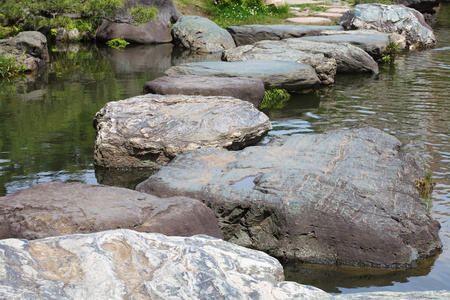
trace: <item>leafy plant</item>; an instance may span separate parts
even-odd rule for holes
[[[398,43],[391,41],[386,48],[386,53],[382,54],[381,57],[383,63],[393,63],[398,56],[399,52],[400,52],[399,49],[400,44],[398,41]]]
[[[110,40],[107,42],[106,43],[108,46],[117,49],[122,50],[130,43],[126,41],[123,37],[119,38]]]
[[[10,78],[24,72],[26,68],[25,64],[22,63],[20,64],[17,63],[15,58],[13,55],[5,56],[4,54],[0,53],[0,78]]]
[[[155,7],[146,8],[141,5],[137,6],[129,9],[128,11],[132,16],[134,18],[134,22],[136,25],[143,24],[144,24],[156,18],[158,13],[158,9]]]
[[[283,108],[290,99],[290,94],[284,89],[271,89],[265,91],[265,95],[259,107],[259,109],[278,109]]]

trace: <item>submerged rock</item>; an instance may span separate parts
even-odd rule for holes
[[[264,82],[259,79],[243,77],[224,77],[206,76],[184,75],[178,76],[166,76],[160,77],[148,82],[144,86],[144,93],[149,93],[166,95],[175,94],[213,96],[228,96],[243,100],[252,103],[255,107],[259,106],[265,94]]]
[[[32,241],[9,239],[0,241],[0,272],[3,276],[0,285],[0,297],[4,299],[200,299],[326,299],[332,296],[321,290],[313,287],[284,281],[283,268],[277,260],[261,252],[243,248],[221,240],[202,235],[190,237],[167,237],[160,234],[140,233],[128,230],[121,229],[97,233],[62,236]]]
[[[266,88],[281,88],[289,91],[293,91],[311,88],[318,85],[320,81],[316,74],[315,70],[311,66],[300,63],[277,60],[255,60],[249,61],[226,62],[222,61],[218,62],[204,62],[188,63],[172,67],[164,73],[169,76],[184,75],[212,76],[225,77],[249,77],[263,80]]]
[[[338,23],[347,29],[359,29],[374,30],[385,33],[396,33],[402,35],[406,38],[406,43],[407,47],[412,49],[416,48],[429,47],[436,45],[436,40],[432,28],[426,23],[422,14],[415,10],[401,5],[385,5],[376,3],[374,4],[360,4],[345,13]]]
[[[162,165],[166,164],[177,155],[185,151],[200,148],[212,148],[236,150],[259,142],[272,127],[268,117],[257,109],[250,103],[232,97],[216,96],[160,95],[148,94],[119,101],[107,103],[95,116],[94,123],[97,133],[94,149],[94,164],[108,168],[153,168],[157,165]]]
[[[174,25],[172,31],[175,43],[183,47],[196,52],[207,53],[212,53],[221,52],[227,49],[236,47],[234,40],[228,31],[222,28],[210,20],[199,16],[182,16]]]
[[[0,239],[12,238],[33,239],[77,233],[88,233],[120,228],[126,228],[144,232],[154,232],[168,235],[191,236],[197,234],[205,234],[220,238],[223,236],[212,211],[202,203],[197,200],[183,197],[177,197],[165,199],[123,188],[79,183],[64,183],[53,182],[40,184],[4,197],[0,197],[0,221],[2,225],[0,229]]]
[[[286,25],[279,24],[275,25],[254,25],[232,26],[226,27],[232,36],[237,46],[247,45],[251,45],[259,41],[266,40],[278,40],[290,38],[296,38],[306,36],[311,36],[320,35],[321,32],[327,30],[334,30],[339,31],[343,30],[343,26],[328,26],[306,25]]]
[[[414,180],[422,178],[423,172],[409,155],[402,152],[401,143],[395,138],[374,128],[339,130],[324,134],[276,137],[266,146],[251,147],[237,152],[203,149],[184,153],[138,186],[137,190],[164,197],[179,195],[194,197],[211,207],[218,219],[226,240],[245,246],[265,251],[271,255],[283,259],[317,264],[397,268],[406,268],[437,252],[442,246],[438,233],[440,226],[429,214],[416,189]]]
[[[25,71],[33,71],[37,69],[50,61],[46,37],[41,33],[37,31],[22,31],[17,36],[7,39],[0,40],[0,54],[5,56],[12,55],[15,59],[17,65],[25,65]]]

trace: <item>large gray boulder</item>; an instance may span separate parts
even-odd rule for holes
[[[226,240],[241,245],[261,250],[281,259],[320,264],[393,268],[407,268],[436,253],[442,246],[438,233],[440,226],[429,214],[426,206],[419,197],[414,181],[423,177],[423,171],[408,154],[403,153],[400,142],[394,137],[373,128],[334,131],[324,134],[276,137],[265,146],[250,147],[238,152],[228,152],[211,149],[203,149],[182,154],[138,186],[137,190],[163,197],[178,195],[194,197],[211,207],[218,219]]]
[[[277,260],[261,252],[237,246],[222,240],[202,235],[190,237],[167,237],[161,234],[141,233],[130,230],[121,229],[97,233],[70,235],[31,241],[16,239],[0,240],[0,299],[19,299],[91,299],[103,300],[116,299],[289,299],[326,299],[332,296],[312,286],[304,286],[297,283],[284,281],[283,268]]]
[[[22,31],[17,36],[7,39],[0,40],[0,55],[8,56],[11,55],[15,58],[17,65],[25,65],[25,71],[33,71],[37,69],[50,61],[46,37],[41,33],[37,31]]]
[[[361,29],[374,30],[385,33],[396,33],[402,35],[406,38],[406,44],[409,49],[435,46],[436,40],[432,28],[426,23],[422,14],[414,9],[408,8],[403,5],[364,4],[360,4],[345,13],[338,23],[347,29]]]
[[[396,34],[387,34],[372,30],[351,30],[347,31],[323,31],[321,36],[313,36],[303,37],[300,39],[316,42],[323,42],[337,44],[347,43],[360,48],[366,52],[375,59],[381,58],[382,54],[386,53],[389,45],[392,41],[399,44],[398,50],[406,48],[406,42],[403,36]]]
[[[264,82],[260,79],[241,77],[224,77],[206,76],[184,75],[178,76],[165,76],[157,78],[144,84],[144,93],[149,93],[166,95],[175,94],[213,96],[228,96],[243,100],[252,103],[255,107],[259,106],[265,94]]]
[[[108,168],[152,168],[158,165],[166,164],[177,155],[185,151],[200,148],[212,148],[236,150],[258,143],[272,127],[268,117],[249,103],[232,97],[214,96],[164,95],[148,94],[119,101],[107,103],[95,116],[94,123],[97,133],[94,149],[94,164]]]
[[[129,42],[141,44],[164,43],[168,43],[172,41],[171,30],[171,23],[175,23],[178,18],[182,16],[174,4],[173,0],[127,0],[123,9],[117,12],[115,16],[113,16],[111,20],[104,20],[100,27],[96,30],[96,39],[99,40],[106,41],[118,38],[122,38]],[[145,7],[156,7],[158,10],[158,14],[156,18],[144,24],[134,24],[132,16],[127,10],[139,5]]]
[[[182,197],[176,197],[165,199],[123,188],[79,183],[64,183],[52,182],[40,184],[4,197],[0,197],[0,239],[12,238],[35,239],[68,234],[83,233],[90,233],[119,228],[132,229],[137,231],[161,233],[167,235],[190,236],[198,234],[205,234],[220,238],[224,237],[211,210],[198,200]]]
[[[182,16],[174,25],[172,31],[175,44],[196,52],[207,53],[212,53],[221,52],[224,50],[236,47],[234,40],[228,31],[222,28],[210,20],[199,16]]]
[[[279,24],[277,25],[254,25],[232,26],[227,27],[228,32],[231,34],[237,46],[246,45],[251,45],[259,41],[266,40],[278,40],[290,38],[296,38],[306,36],[314,36],[319,35],[323,31],[328,30],[343,31],[343,26],[328,26],[306,25],[285,25]]]
[[[326,82],[331,80],[333,72],[329,64],[334,62],[330,59],[336,60],[336,73],[379,73],[378,65],[374,59],[367,53],[363,50],[347,43],[338,44],[308,41],[296,38],[277,41],[264,41],[258,42],[251,46],[244,46],[224,52],[224,58],[228,60],[232,60],[261,58],[272,55],[274,57],[286,60],[301,60],[313,66],[321,80]],[[322,56],[329,60],[317,60]],[[310,55],[304,55],[305,52]]]
[[[245,45],[224,51],[222,57],[223,60],[231,62],[253,60],[274,60],[272,59],[287,61],[292,61],[307,64],[314,68],[321,84],[328,85],[334,83],[334,79],[337,69],[336,59],[332,58],[327,58],[321,53],[316,54],[299,50],[288,48],[285,43],[280,43],[274,42],[272,43],[258,42],[252,45]]]
[[[172,67],[165,72],[165,75],[173,76],[180,75],[219,76],[217,77],[249,77],[263,80],[266,89],[274,87],[285,89],[289,91],[295,91],[310,88],[318,85],[320,81],[314,69],[310,66],[305,64],[293,62],[277,60],[255,60],[249,61],[226,62],[222,61],[218,62],[204,62],[188,63]]]

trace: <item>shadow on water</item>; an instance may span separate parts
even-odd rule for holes
[[[425,276],[429,274],[438,256],[437,255],[421,261],[414,267],[406,270],[392,270],[369,268],[341,267],[317,266],[313,265],[291,264],[284,266],[285,270],[285,279],[289,281],[301,282],[303,284],[311,285],[319,288],[331,293],[342,293],[342,288],[351,289],[366,287],[381,287],[392,286],[395,282],[402,283],[408,282],[411,277]]]

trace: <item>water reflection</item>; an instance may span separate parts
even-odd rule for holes
[[[450,276],[450,121],[449,113],[450,109],[450,10],[444,6],[438,14],[445,13],[445,17],[434,26],[438,41],[437,49],[410,53],[399,58],[394,65],[381,67],[378,75],[353,75],[337,76],[335,85],[294,95],[284,108],[264,111],[272,121],[274,128],[265,140],[275,135],[287,135],[321,133],[333,129],[372,126],[394,135],[407,145],[407,151],[423,157],[425,166],[432,170],[436,183],[431,212],[442,225],[440,234],[445,247],[443,253],[421,263],[413,269],[404,271],[382,271],[342,268],[313,267],[294,265],[286,266],[288,279],[318,286],[332,292],[355,292],[379,290],[405,291],[449,288]],[[181,50],[173,50],[170,44],[130,47],[122,51],[99,45],[74,47],[63,51],[56,49],[51,54],[51,63],[46,71],[12,81],[0,81],[0,196],[40,183],[50,181],[75,181],[113,185],[131,188],[150,175],[149,171],[112,171],[99,169],[95,170],[92,164],[95,132],[92,126],[92,120],[96,112],[108,102],[124,99],[140,94],[144,83],[160,76],[171,66],[186,62],[219,60],[218,55],[197,55]]]
[[[406,270],[391,270],[368,268],[342,267],[335,267],[311,265],[302,265],[292,264],[284,266],[286,280],[300,282],[317,287],[332,293],[340,293],[344,289],[352,289],[352,292],[357,292],[353,289],[364,287],[368,288],[373,287],[383,287],[384,291],[389,286],[394,286],[395,283],[406,283],[410,281],[411,277],[426,276],[431,270],[436,260],[437,255],[419,262],[417,266]]]

